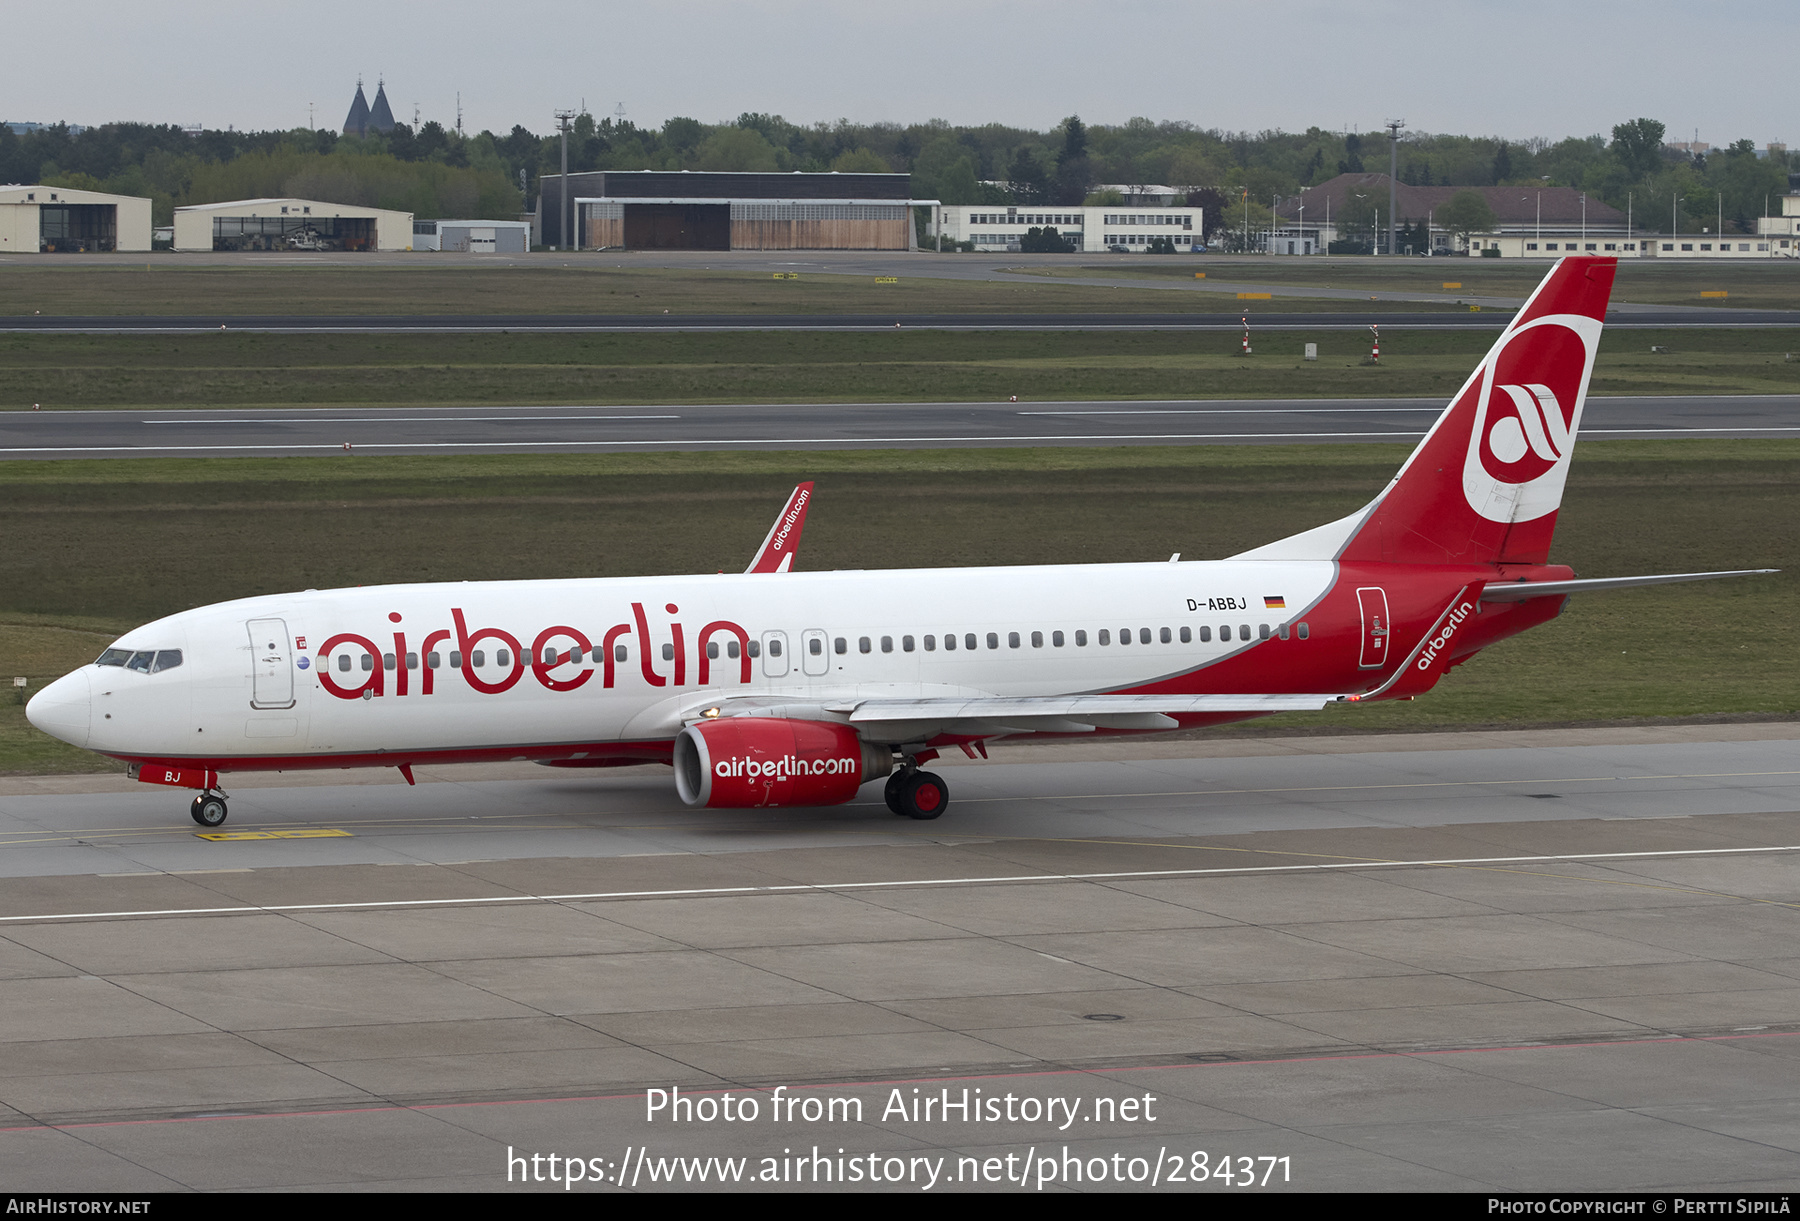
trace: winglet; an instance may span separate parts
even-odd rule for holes
[[[813,482],[805,482],[796,487],[765,538],[746,573],[785,572],[790,570],[799,544],[808,506],[812,497]]]

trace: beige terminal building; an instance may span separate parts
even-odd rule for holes
[[[131,197],[70,188],[39,185],[0,185],[0,254],[104,251],[149,252],[152,240],[151,199]]]
[[[391,251],[412,249],[413,223],[412,213],[294,198],[265,198],[187,206],[174,210],[174,249],[178,252],[217,251]]]

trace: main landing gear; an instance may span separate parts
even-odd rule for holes
[[[884,796],[889,807],[895,814],[919,820],[933,820],[943,813],[948,803],[948,788],[944,781],[936,774],[908,768],[892,774],[886,783]]]
[[[194,822],[204,827],[212,828],[220,826],[227,818],[228,810],[225,796],[221,793],[216,793],[209,790],[202,793],[194,799],[190,807],[190,814]]]

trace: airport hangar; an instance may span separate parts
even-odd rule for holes
[[[939,201],[911,199],[910,174],[844,173],[736,173],[640,171],[592,171],[563,175],[542,177],[534,230],[551,248],[691,250],[909,250],[915,248],[911,211],[915,207],[939,208]],[[573,213],[573,239],[566,233]]]
[[[151,199],[37,184],[0,186],[0,253],[77,252],[106,251],[148,252],[152,244]]]
[[[264,198],[186,206],[174,210],[174,247],[175,252],[307,250],[330,251],[410,251],[413,228],[413,213],[294,198]]]

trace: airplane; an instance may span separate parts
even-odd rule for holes
[[[985,758],[989,741],[1151,733],[1216,725],[1279,712],[1415,697],[1483,648],[1556,617],[1572,594],[1771,571],[1757,570],[1583,579],[1548,557],[1617,263],[1614,258],[1565,258],[1554,265],[1386,488],[1350,516],[1219,561],[875,571],[790,571],[812,485],[798,486],[746,574],[374,586],[246,598],[171,615],[124,634],[94,662],[44,687],[26,708],[39,730],[124,762],[138,781],[199,790],[189,814],[205,828],[225,822],[224,772],[395,766],[411,784],[416,764],[525,759],[563,769],[672,764],[678,799],[695,808],[771,808],[841,804],[877,780],[894,814],[930,820],[944,813],[950,789],[925,766],[949,748]]]

